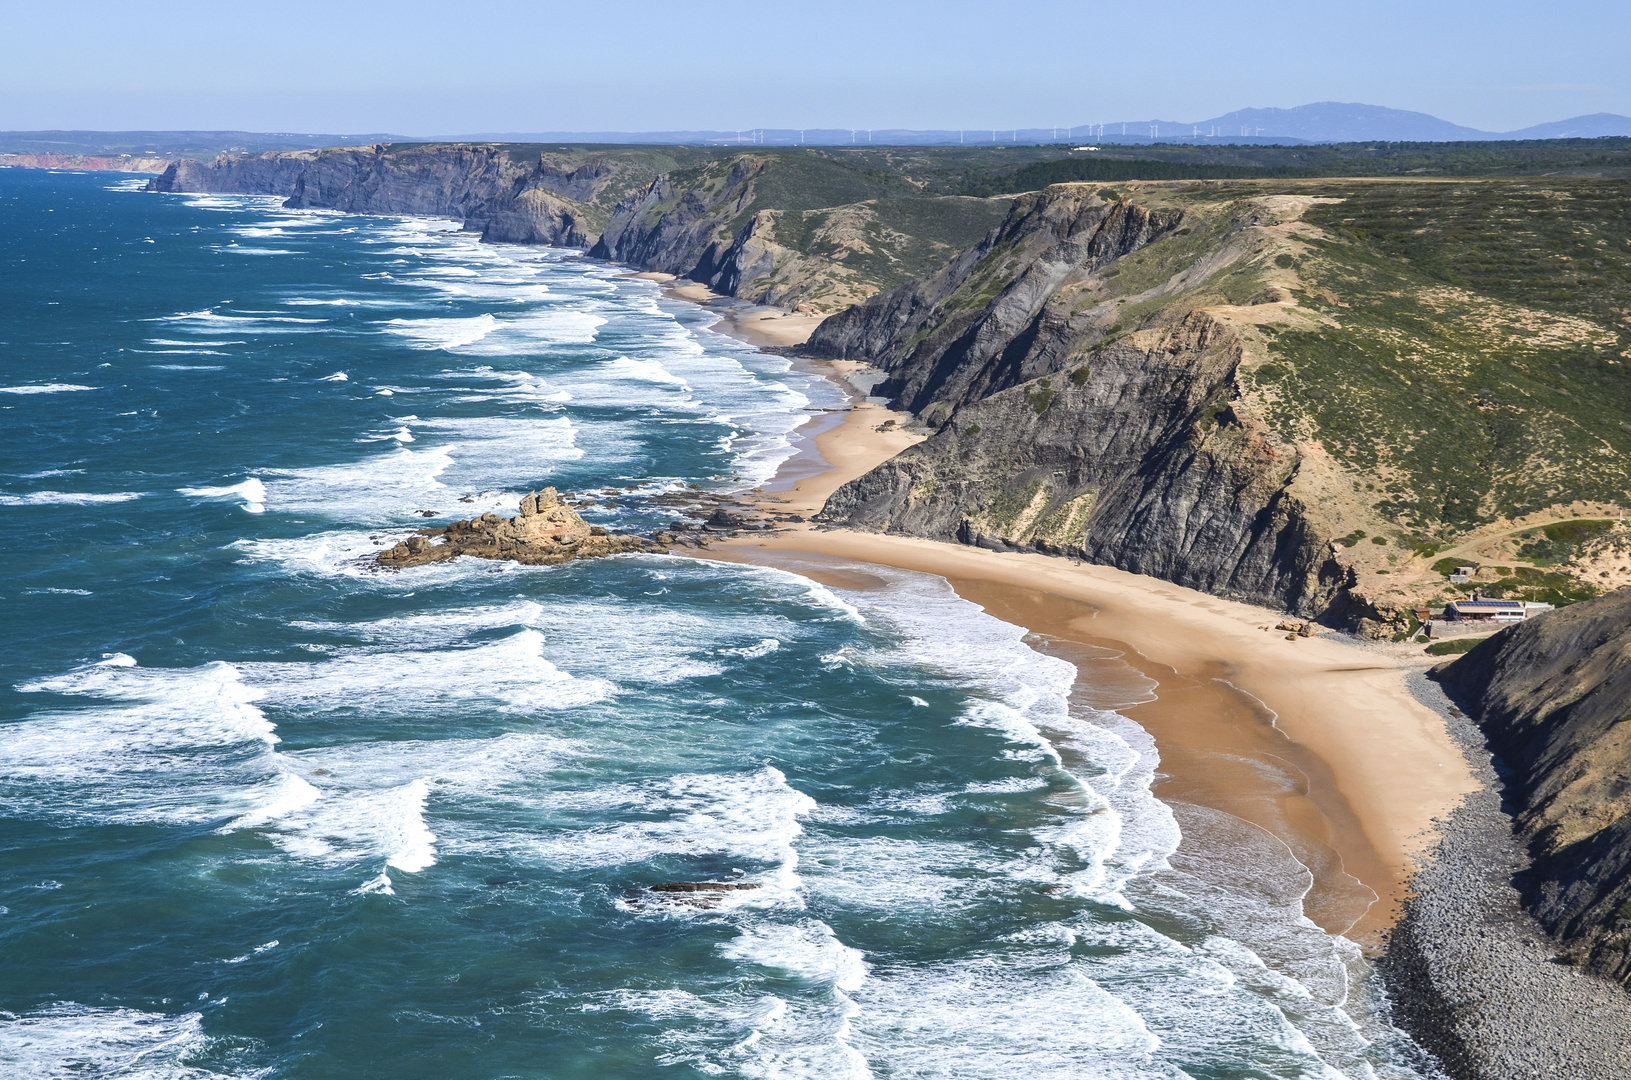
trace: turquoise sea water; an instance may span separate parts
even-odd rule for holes
[[[1410,1076],[1404,1044],[1377,1016],[1356,951],[1300,917],[1306,874],[1277,843],[1220,815],[1165,807],[1149,795],[1156,750],[1131,721],[1070,699],[1077,672],[928,577],[875,569],[889,587],[842,591],[785,571],[645,555],[540,569],[467,560],[395,574],[370,572],[365,558],[423,520],[514,509],[521,493],[545,484],[614,498],[590,520],[645,529],[670,519],[645,499],[685,483],[736,489],[764,481],[792,451],[798,424],[842,399],[827,383],[707,330],[711,317],[609,267],[550,250],[484,246],[446,222],[285,211],[272,199],[142,194],[130,179],[0,170],[0,520],[6,556],[0,680],[0,1076],[109,1078],[1192,1077]],[[694,907],[646,887],[676,880],[748,882],[717,907]],[[1171,861],[1183,824],[1205,856]],[[1100,701],[1149,693],[1122,676]]]

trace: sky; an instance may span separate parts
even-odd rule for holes
[[[1631,113],[1631,2],[1383,1],[1374,2],[1169,0],[1156,6],[1045,0],[878,0],[653,2],[649,0],[370,2],[283,0],[267,4],[0,0],[0,129],[214,130],[443,135],[484,132],[722,130],[750,128],[1016,128],[1158,118],[1190,123],[1245,107],[1289,107],[1322,100],[1357,102],[1421,111],[1467,126],[1498,132],[1592,112]]]

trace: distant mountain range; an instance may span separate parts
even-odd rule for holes
[[[785,145],[874,145],[1027,144],[1085,140],[1118,144],[1179,143],[1201,144],[1254,143],[1302,144],[1368,141],[1411,142],[1476,141],[1631,136],[1631,117],[1600,113],[1499,133],[1462,126],[1422,113],[1354,103],[1321,102],[1289,109],[1244,109],[1201,121],[1131,120],[1053,128],[933,130],[887,129],[758,129],[732,131],[486,133],[461,137],[495,141]]]
[[[1424,113],[1353,103],[1321,102],[1288,109],[1269,108],[1239,110],[1206,120],[1189,123],[1157,120],[1119,122],[1094,126],[1105,141],[1222,142],[1267,141],[1305,143],[1329,143],[1369,141],[1410,142],[1474,141],[1631,136],[1631,117],[1607,113],[1592,114],[1507,132],[1491,132],[1458,125]]]
[[[1437,142],[1580,138],[1631,136],[1631,117],[1608,113],[1586,115],[1507,132],[1491,132],[1458,125],[1424,113],[1353,103],[1322,102],[1291,108],[1242,109],[1201,121],[1186,122],[1158,119],[1086,123],[1070,127],[1015,129],[767,129],[660,131],[566,131],[403,136],[379,133],[362,135],[259,133],[232,131],[149,131],[127,132],[63,131],[0,132],[0,153],[126,154],[207,157],[222,151],[255,152],[390,142],[460,141],[590,144],[771,145],[987,145],[1080,142],[1119,144],[1303,144],[1357,142]]]

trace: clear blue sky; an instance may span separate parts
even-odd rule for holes
[[[1631,114],[1631,2],[1323,2],[1170,0],[1152,5],[1026,0],[1001,3],[827,0],[797,4],[765,0],[518,2],[231,2],[0,0],[0,129],[234,129],[336,133],[449,134],[484,131],[730,129],[752,127],[1034,127],[1155,117],[1190,122],[1245,107],[1348,100],[1422,111],[1470,126],[1499,131],[1600,110]]]

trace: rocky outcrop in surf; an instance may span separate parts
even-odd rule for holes
[[[492,512],[442,528],[424,530],[376,556],[379,567],[398,570],[457,558],[462,555],[537,565],[552,565],[574,560],[637,552],[666,552],[666,546],[636,535],[612,535],[605,528],[589,524],[571,508],[561,503],[554,488],[546,488],[523,497],[517,516],[506,518]]]
[[[1569,956],[1623,984],[1631,979],[1631,588],[1555,611],[1502,631],[1445,668],[1439,676],[1442,685],[1479,725],[1503,765],[1505,786],[1517,829],[1528,844],[1533,863],[1523,876],[1525,903],[1541,923],[1564,944]]]

